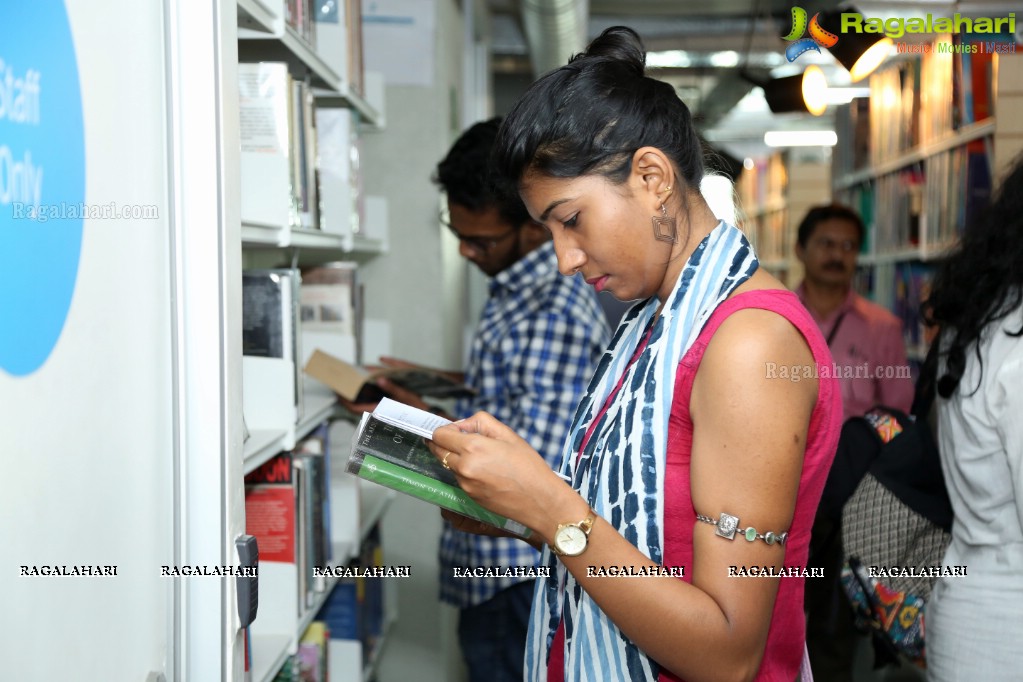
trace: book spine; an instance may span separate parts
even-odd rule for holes
[[[354,453],[348,464],[348,471],[364,479],[409,495],[449,510],[483,522],[523,537],[528,537],[530,531],[521,524],[483,508],[459,488],[407,469],[360,450]]]

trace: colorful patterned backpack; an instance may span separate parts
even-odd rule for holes
[[[905,658],[922,667],[925,663],[925,631],[924,608],[934,583],[947,567],[942,566],[944,554],[950,540],[952,512],[933,435],[927,424],[898,410],[877,406],[843,431],[858,430],[862,447],[875,449],[871,465],[842,509],[842,536],[846,560],[841,572],[842,586],[852,605],[857,628],[873,637],[877,666]]]

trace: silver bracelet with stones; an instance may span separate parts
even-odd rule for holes
[[[784,545],[789,532],[776,533],[769,531],[761,534],[752,526],[742,529],[738,528],[739,518],[726,513],[721,513],[720,518],[716,520],[700,514],[696,514],[697,520],[716,526],[715,534],[719,536],[730,540],[735,538],[737,532],[749,542],[761,539],[769,545],[779,544]]]

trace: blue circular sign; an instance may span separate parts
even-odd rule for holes
[[[30,2],[5,2],[0,13],[0,273],[0,368],[18,377],[34,372],[47,360],[62,332],[74,291],[81,249],[85,192],[85,160],[82,106],[75,49],[64,3],[57,0],[34,0]]]

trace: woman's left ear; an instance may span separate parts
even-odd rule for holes
[[[663,201],[674,187],[674,170],[672,164],[662,151],[654,147],[642,147],[634,153],[633,166],[633,174],[643,189],[656,197],[659,201]]]

